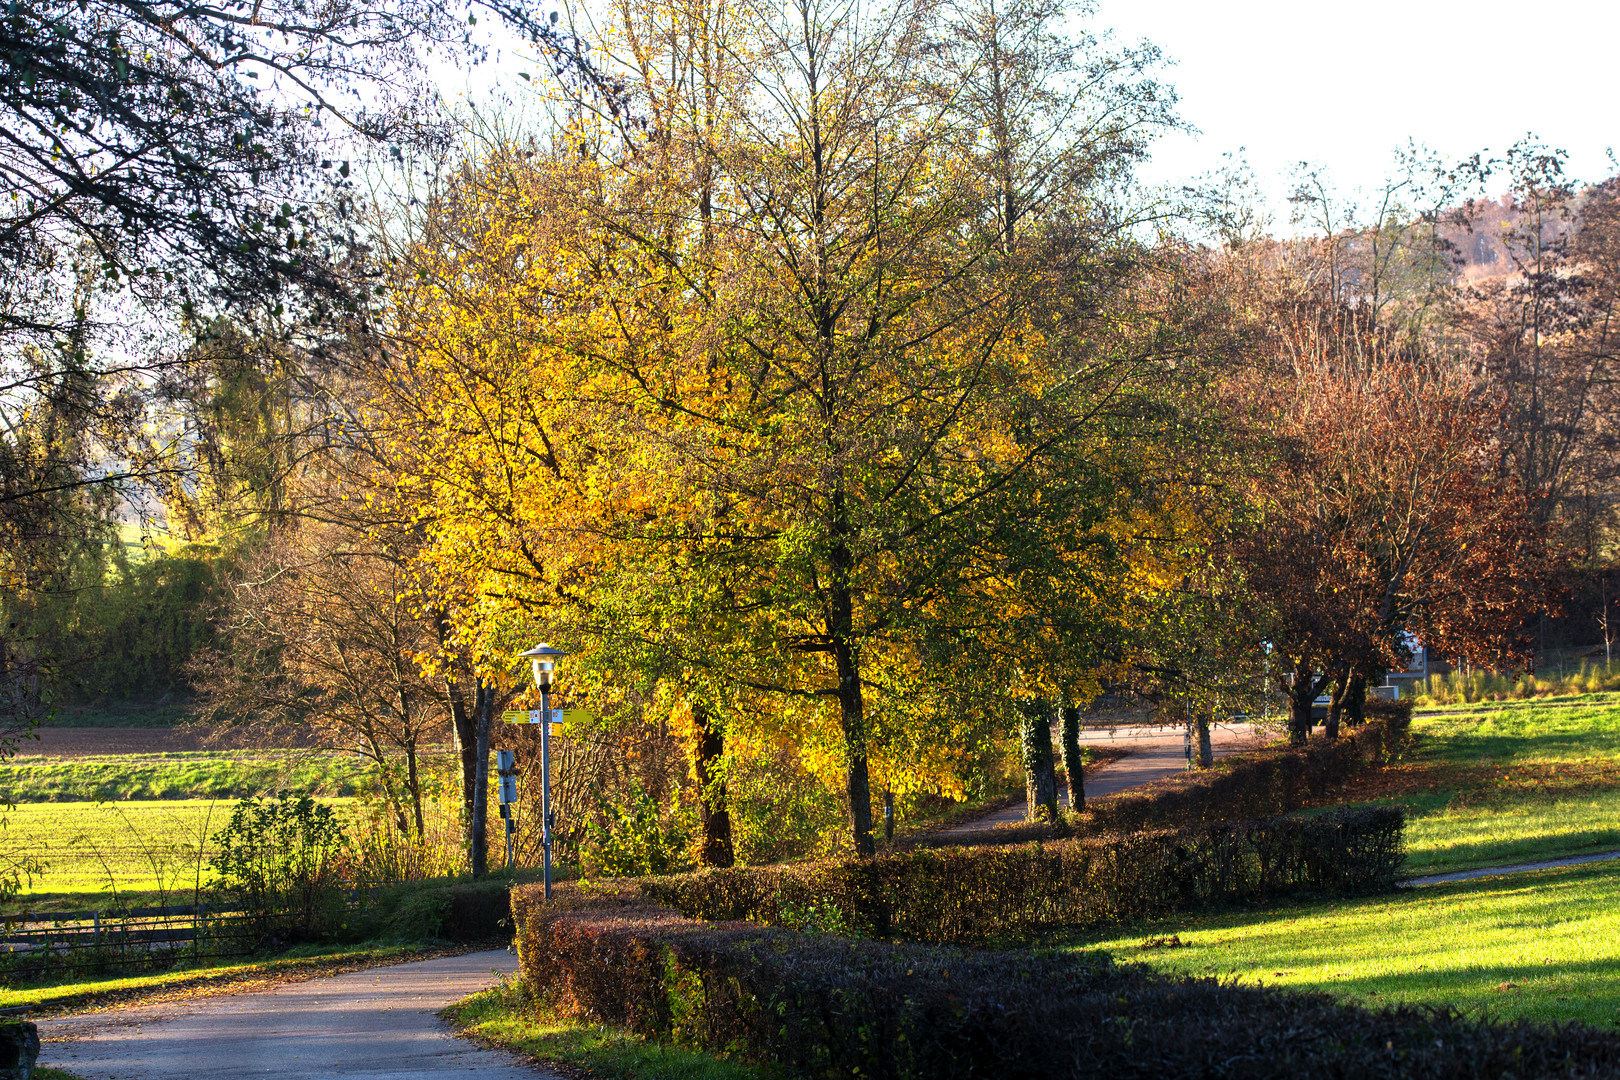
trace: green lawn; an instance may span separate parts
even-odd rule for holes
[[[0,765],[0,798],[13,802],[141,800],[238,798],[267,793],[307,794],[334,797],[357,795],[365,773],[365,764],[353,756],[290,751],[195,751],[67,758],[37,755],[21,756]]]
[[[188,903],[199,872],[197,845],[204,844],[204,864],[211,847],[207,841],[228,822],[235,800],[178,800],[103,803],[20,803],[5,815],[0,841],[12,853],[26,852],[45,863],[45,871],[27,884],[11,908],[40,911],[106,908],[118,898],[134,904]],[[326,800],[344,807],[350,800]],[[209,876],[205,864],[201,870],[204,884]]]
[[[1131,933],[1072,939],[1070,948],[1108,948],[1120,961],[1139,960],[1156,968],[1331,992],[1373,1005],[1396,1003],[1452,1004],[1496,1018],[1581,1021],[1606,1027],[1620,1023],[1620,866],[1601,864],[1436,886],[1363,900],[1294,905],[1261,913],[1231,913],[1164,920],[1134,928]],[[1178,936],[1185,947],[1140,947],[1147,939]]]
[[[1416,744],[1404,761],[1352,785],[1345,796],[1352,801],[1374,795],[1373,801],[1397,801],[1409,807],[1409,871],[1422,874],[1620,849],[1620,693],[1600,693],[1572,697],[1445,707],[1413,721]]]

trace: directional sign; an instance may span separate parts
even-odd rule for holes
[[[549,718],[552,725],[551,735],[555,737],[563,734],[564,722],[587,723],[594,717],[586,710],[580,709],[550,709]],[[541,710],[536,709],[523,711],[515,710],[504,712],[501,718],[506,723],[538,725],[541,721]]]

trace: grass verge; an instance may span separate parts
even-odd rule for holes
[[[1160,970],[1227,977],[1293,988],[1319,990],[1376,1005],[1402,1003],[1458,1006],[1493,1019],[1574,1020],[1605,1027],[1620,1025],[1620,867],[1604,864],[1425,887],[1357,901],[1289,905],[1266,913],[1241,912],[1167,919],[1135,927],[1130,934],[1076,937],[1064,943],[1068,949],[1108,949],[1121,961],[1137,960]]]
[[[705,1052],[644,1041],[634,1035],[613,1028],[551,1016],[525,998],[516,981],[507,981],[494,989],[471,996],[447,1008],[442,1014],[465,1035],[483,1043],[518,1053],[566,1074],[613,1080],[766,1080],[777,1075],[774,1070],[724,1059]]]

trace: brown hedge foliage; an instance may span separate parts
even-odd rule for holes
[[[960,944],[1002,940],[1057,926],[1087,926],[1301,893],[1349,895],[1394,887],[1404,858],[1402,808],[1374,807],[1258,822],[1227,822],[1190,828],[1006,846],[924,849],[864,859],[709,870],[639,881],[641,894],[693,918],[791,923],[794,910],[833,909],[840,925],[865,936]]]
[[[1190,771],[1090,803],[1083,822],[1086,831],[1128,831],[1143,828],[1165,828],[1228,820],[1258,818],[1290,812],[1326,796],[1352,778],[1384,763],[1405,744],[1411,716],[1409,710],[1360,725],[1336,740],[1314,739],[1301,748],[1274,748],[1221,760],[1211,769]]]
[[[627,1028],[641,1035],[774,1063],[788,1076],[909,1080],[986,1077],[1028,1080],[1243,1077],[1264,1080],[1304,1077],[1438,1080],[1523,1077],[1620,1077],[1620,1036],[1589,1028],[1479,1023],[1451,1010],[1400,1008],[1371,1011],[1315,993],[1285,992],[1197,978],[1172,978],[1098,959],[875,942],[730,924],[701,924],[639,899],[631,886],[618,894],[591,898],[570,887],[549,905],[532,885],[514,894],[520,963],[526,986],[566,1013]]]

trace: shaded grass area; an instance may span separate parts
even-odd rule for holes
[[[1348,784],[1339,798],[1347,802],[1398,802],[1408,807],[1409,872],[1418,875],[1620,849],[1620,694],[1593,694],[1576,697],[1515,702],[1492,706],[1452,706],[1414,719],[1415,744],[1406,759]]]
[[[231,799],[269,793],[302,794],[330,797],[357,795],[367,769],[357,757],[295,752],[192,751],[156,754],[114,755],[69,759],[45,756],[21,756],[0,765],[0,796],[15,803],[130,800]]]
[[[283,982],[330,975],[371,967],[453,954],[463,950],[443,948],[429,949],[410,944],[330,946],[301,946],[273,956],[221,961],[211,966],[181,967],[166,971],[119,977],[87,979],[82,977],[36,983],[0,986],[0,1007],[34,1006],[39,1015],[55,1015],[78,1010],[159,1000],[173,1001],[260,989]]]
[[[615,1028],[548,1015],[544,1009],[526,1001],[515,983],[510,983],[472,996],[447,1008],[442,1014],[466,1034],[484,1043],[510,1050],[549,1065],[588,1070],[591,1076],[609,1080],[759,1080],[779,1075],[776,1070],[727,1060],[704,1052],[644,1040]]]
[[[1575,1020],[1608,1028],[1620,1023],[1620,867],[1607,864],[1432,886],[1364,900],[1289,905],[1264,913],[1242,912],[1173,918],[1139,925],[1128,934],[1073,936],[1062,943],[1068,950],[1107,948],[1119,961],[1141,961],[1157,969],[1329,992],[1373,1005],[1406,1004],[1454,1005],[1494,1019]]]
[[[195,704],[181,697],[153,701],[103,701],[85,704],[58,706],[54,720],[55,726],[72,727],[169,727],[191,720],[196,712]]]

